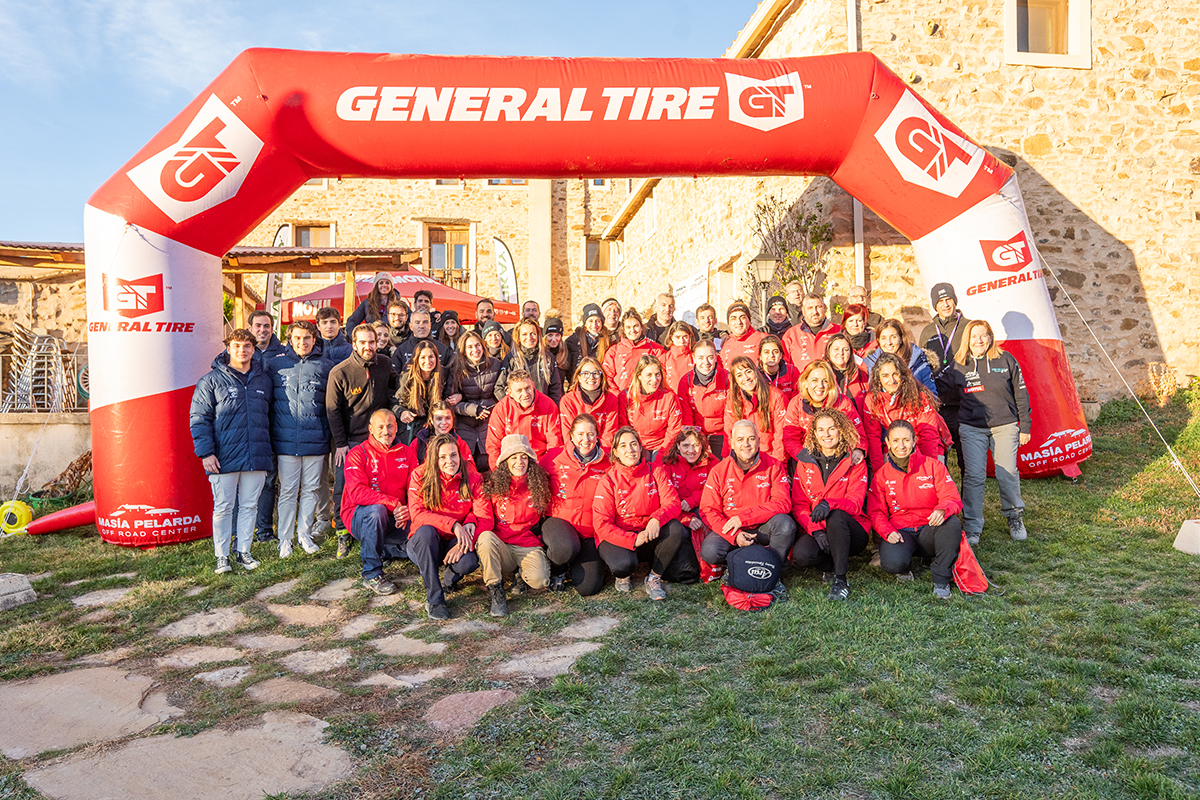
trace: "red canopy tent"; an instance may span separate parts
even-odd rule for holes
[[[420,289],[427,289],[434,295],[433,306],[436,311],[453,310],[457,312],[462,323],[467,324],[476,322],[475,313],[476,304],[481,297],[448,286],[411,267],[406,272],[391,272],[395,291],[412,306],[413,294]],[[332,285],[299,297],[291,298],[282,303],[281,316],[284,326],[299,320],[315,320],[318,309],[329,306],[338,309],[344,318],[355,309],[343,309],[345,290],[343,282]],[[516,304],[495,301],[495,318],[500,323],[516,323],[519,318],[519,310]],[[358,277],[356,284],[356,296],[360,302],[367,297],[373,285],[374,277]]]

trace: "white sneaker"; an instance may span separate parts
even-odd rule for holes
[[[320,550],[320,546],[318,545],[310,539],[306,539],[302,537],[298,537],[299,543],[304,552],[310,555],[316,554]]]
[[[289,539],[287,540],[281,540],[279,548],[279,558],[287,558],[291,556],[293,549],[293,542]]]

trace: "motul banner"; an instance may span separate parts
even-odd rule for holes
[[[528,178],[772,174],[828,175],[914,242],[925,278],[948,271],[968,314],[988,319],[1013,342],[1034,340],[1062,353],[1052,308],[1019,237],[1029,233],[1022,209],[1012,226],[1013,173],[927,104],[870,53],[777,60],[491,58],[250,50],[240,56],[89,200],[89,216],[115,221],[87,229],[89,283],[111,303],[89,302],[89,324],[104,335],[92,346],[93,380],[107,388],[93,395],[94,432],[122,443],[97,455],[96,507],[106,520],[122,505],[174,510],[168,520],[192,517],[190,505],[207,491],[189,448],[178,447],[150,467],[127,429],[133,418],[106,405],[160,397],[194,384],[219,348],[219,258],[306,180],[319,177]],[[1034,391],[1034,424],[1055,431],[1085,429],[1073,387],[1046,398]],[[1024,366],[1033,386],[1073,386],[1065,358],[1051,357]],[[169,428],[159,439],[174,442],[185,421],[164,401],[160,418],[141,418],[138,433]],[[934,255],[949,241],[968,242],[987,275],[965,265],[961,248],[950,261]],[[135,498],[127,477],[147,469],[177,473],[174,481],[148,481],[138,490],[155,496]],[[1067,463],[1039,459],[1031,475],[1069,467],[1088,454],[1080,445]],[[212,291],[197,284],[189,295],[179,291],[196,271],[211,271]],[[1004,324],[1010,308],[1020,308],[1029,321]],[[203,510],[195,535],[208,535],[209,513]],[[171,296],[197,303],[189,317]],[[153,275],[165,281],[157,301]],[[156,247],[122,243],[131,237]]]

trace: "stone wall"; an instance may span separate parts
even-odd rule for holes
[[[29,328],[41,329],[72,344],[86,341],[86,295],[82,273],[73,275],[34,281],[0,280],[0,329],[14,322]]]

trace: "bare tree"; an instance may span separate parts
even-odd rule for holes
[[[823,206],[819,201],[813,204],[814,212],[806,214],[800,203],[790,204],[781,196],[773,194],[756,204],[754,218],[756,235],[765,251],[775,257],[778,263],[775,276],[781,286],[798,279],[806,291],[823,291],[823,267],[832,239],[832,224],[823,220]]]

